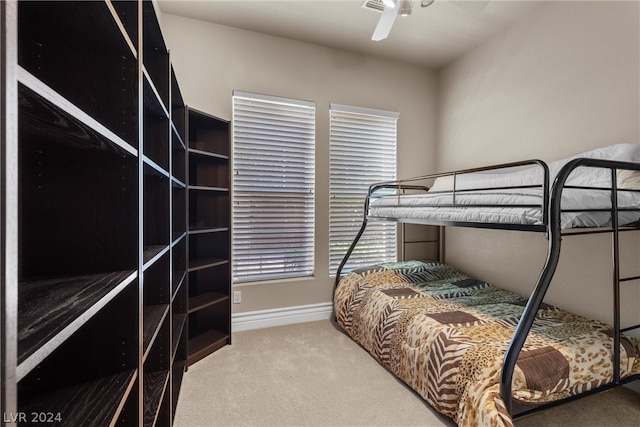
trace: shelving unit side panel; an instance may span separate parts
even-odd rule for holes
[[[17,56],[17,2],[13,0],[0,1],[0,175],[0,239],[2,243],[2,255],[0,259],[0,378],[0,409],[3,413],[17,413],[16,371],[17,357],[18,246],[18,184],[17,179],[18,135]]]

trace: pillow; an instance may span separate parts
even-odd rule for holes
[[[454,177],[451,175],[449,176],[444,176],[436,178],[429,191],[449,191],[453,190]]]
[[[542,169],[535,165],[525,165],[523,166],[515,166],[469,173],[457,174],[455,177],[455,182],[456,190],[464,190],[503,187],[515,187],[529,185],[534,185],[542,182]],[[452,191],[454,186],[454,175],[448,175],[436,178],[429,191]]]
[[[506,186],[533,185],[542,183],[541,170],[538,166],[524,166],[467,174],[459,174],[456,178],[456,189],[486,188],[494,186]],[[556,176],[564,165],[577,158],[592,158],[631,162],[640,162],[640,144],[618,144],[599,148],[563,159],[549,163],[550,183],[552,185]],[[611,172],[607,169],[584,167],[574,169],[567,180],[566,185],[600,187],[607,188],[611,186]],[[619,188],[630,189],[640,189],[640,171],[619,170],[617,179]],[[453,175],[437,177],[429,191],[452,191],[454,179]]]
[[[621,189],[627,189],[640,190],[640,171],[636,170],[619,170],[617,173],[617,187]]]
[[[579,158],[589,158],[633,162],[640,162],[640,144],[618,144],[596,149],[553,162],[549,163],[550,177],[550,182],[552,183],[562,167],[570,161]],[[611,175],[610,170],[598,168],[580,167],[574,170],[569,176],[566,183],[568,185],[602,187],[611,187]]]

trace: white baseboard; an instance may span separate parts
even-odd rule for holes
[[[329,319],[333,312],[333,303],[323,303],[274,309],[239,313],[232,315],[232,331],[236,332],[278,326],[321,320]]]

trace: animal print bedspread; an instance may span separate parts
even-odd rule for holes
[[[426,399],[436,410],[450,417],[461,426],[512,426],[512,420],[499,393],[501,366],[505,352],[527,300],[515,294],[471,278],[449,266],[416,262],[383,264],[354,271],[343,277],[336,291],[334,302],[338,324],[380,363]],[[607,325],[575,315],[545,304],[540,310],[518,360],[513,377],[514,408],[525,409],[580,393],[611,381],[613,375],[612,352],[612,329]],[[623,338],[621,344],[621,376],[640,373],[640,340]]]

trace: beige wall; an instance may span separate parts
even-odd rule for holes
[[[621,142],[640,142],[640,15],[638,2],[556,2],[548,2],[523,22],[436,73],[426,69],[170,15],[162,15],[162,25],[185,100],[190,106],[230,120],[231,116],[231,92],[235,89],[315,101],[317,106],[317,162],[316,273],[314,278],[237,286],[243,293],[243,302],[233,310],[240,312],[317,303],[330,301],[332,282],[328,275],[328,109],[331,102],[399,111],[399,177],[538,157],[550,161],[593,148]],[[547,241],[541,234],[448,228],[446,249],[447,261],[480,278],[528,295],[544,262]],[[546,301],[608,322],[611,302],[608,261],[610,242],[602,236],[564,238],[560,267]],[[627,285],[623,293],[624,324],[640,323],[640,285]],[[624,269],[631,274],[639,274],[640,236],[624,235],[624,247],[629,249]]]
[[[556,1],[546,3],[519,25],[466,55],[440,72],[439,135],[439,166],[444,169],[465,167],[537,157],[551,161],[593,148],[621,142],[638,142],[639,124],[639,33],[638,2],[589,1],[585,2]]]
[[[315,101],[317,110],[316,133],[316,180],[316,269],[314,277],[302,280],[275,281],[233,287],[242,291],[242,304],[232,306],[235,312],[242,312],[318,303],[331,301],[332,285],[328,269],[328,254],[329,104],[334,103],[396,111],[400,113],[398,125],[398,169],[400,177],[416,175],[435,168],[436,74],[423,68],[251,32],[171,15],[163,15],[161,19],[164,34],[185,102],[192,107],[225,119],[231,119],[231,94],[234,89],[271,95]]]
[[[623,142],[640,143],[640,15],[638,2],[557,2],[547,3],[520,25],[469,53],[439,72],[438,169],[446,170],[539,157],[551,161],[594,148]],[[449,228],[447,232],[447,261],[482,279],[528,294],[544,262],[547,244],[544,236],[525,233]],[[610,242],[602,237],[565,237],[559,269],[547,301],[593,317],[608,321],[611,304],[609,257]],[[627,312],[624,323],[640,323],[640,285],[626,284],[623,299]],[[632,256],[626,264],[626,270],[638,270],[640,239],[637,235],[624,237]]]

